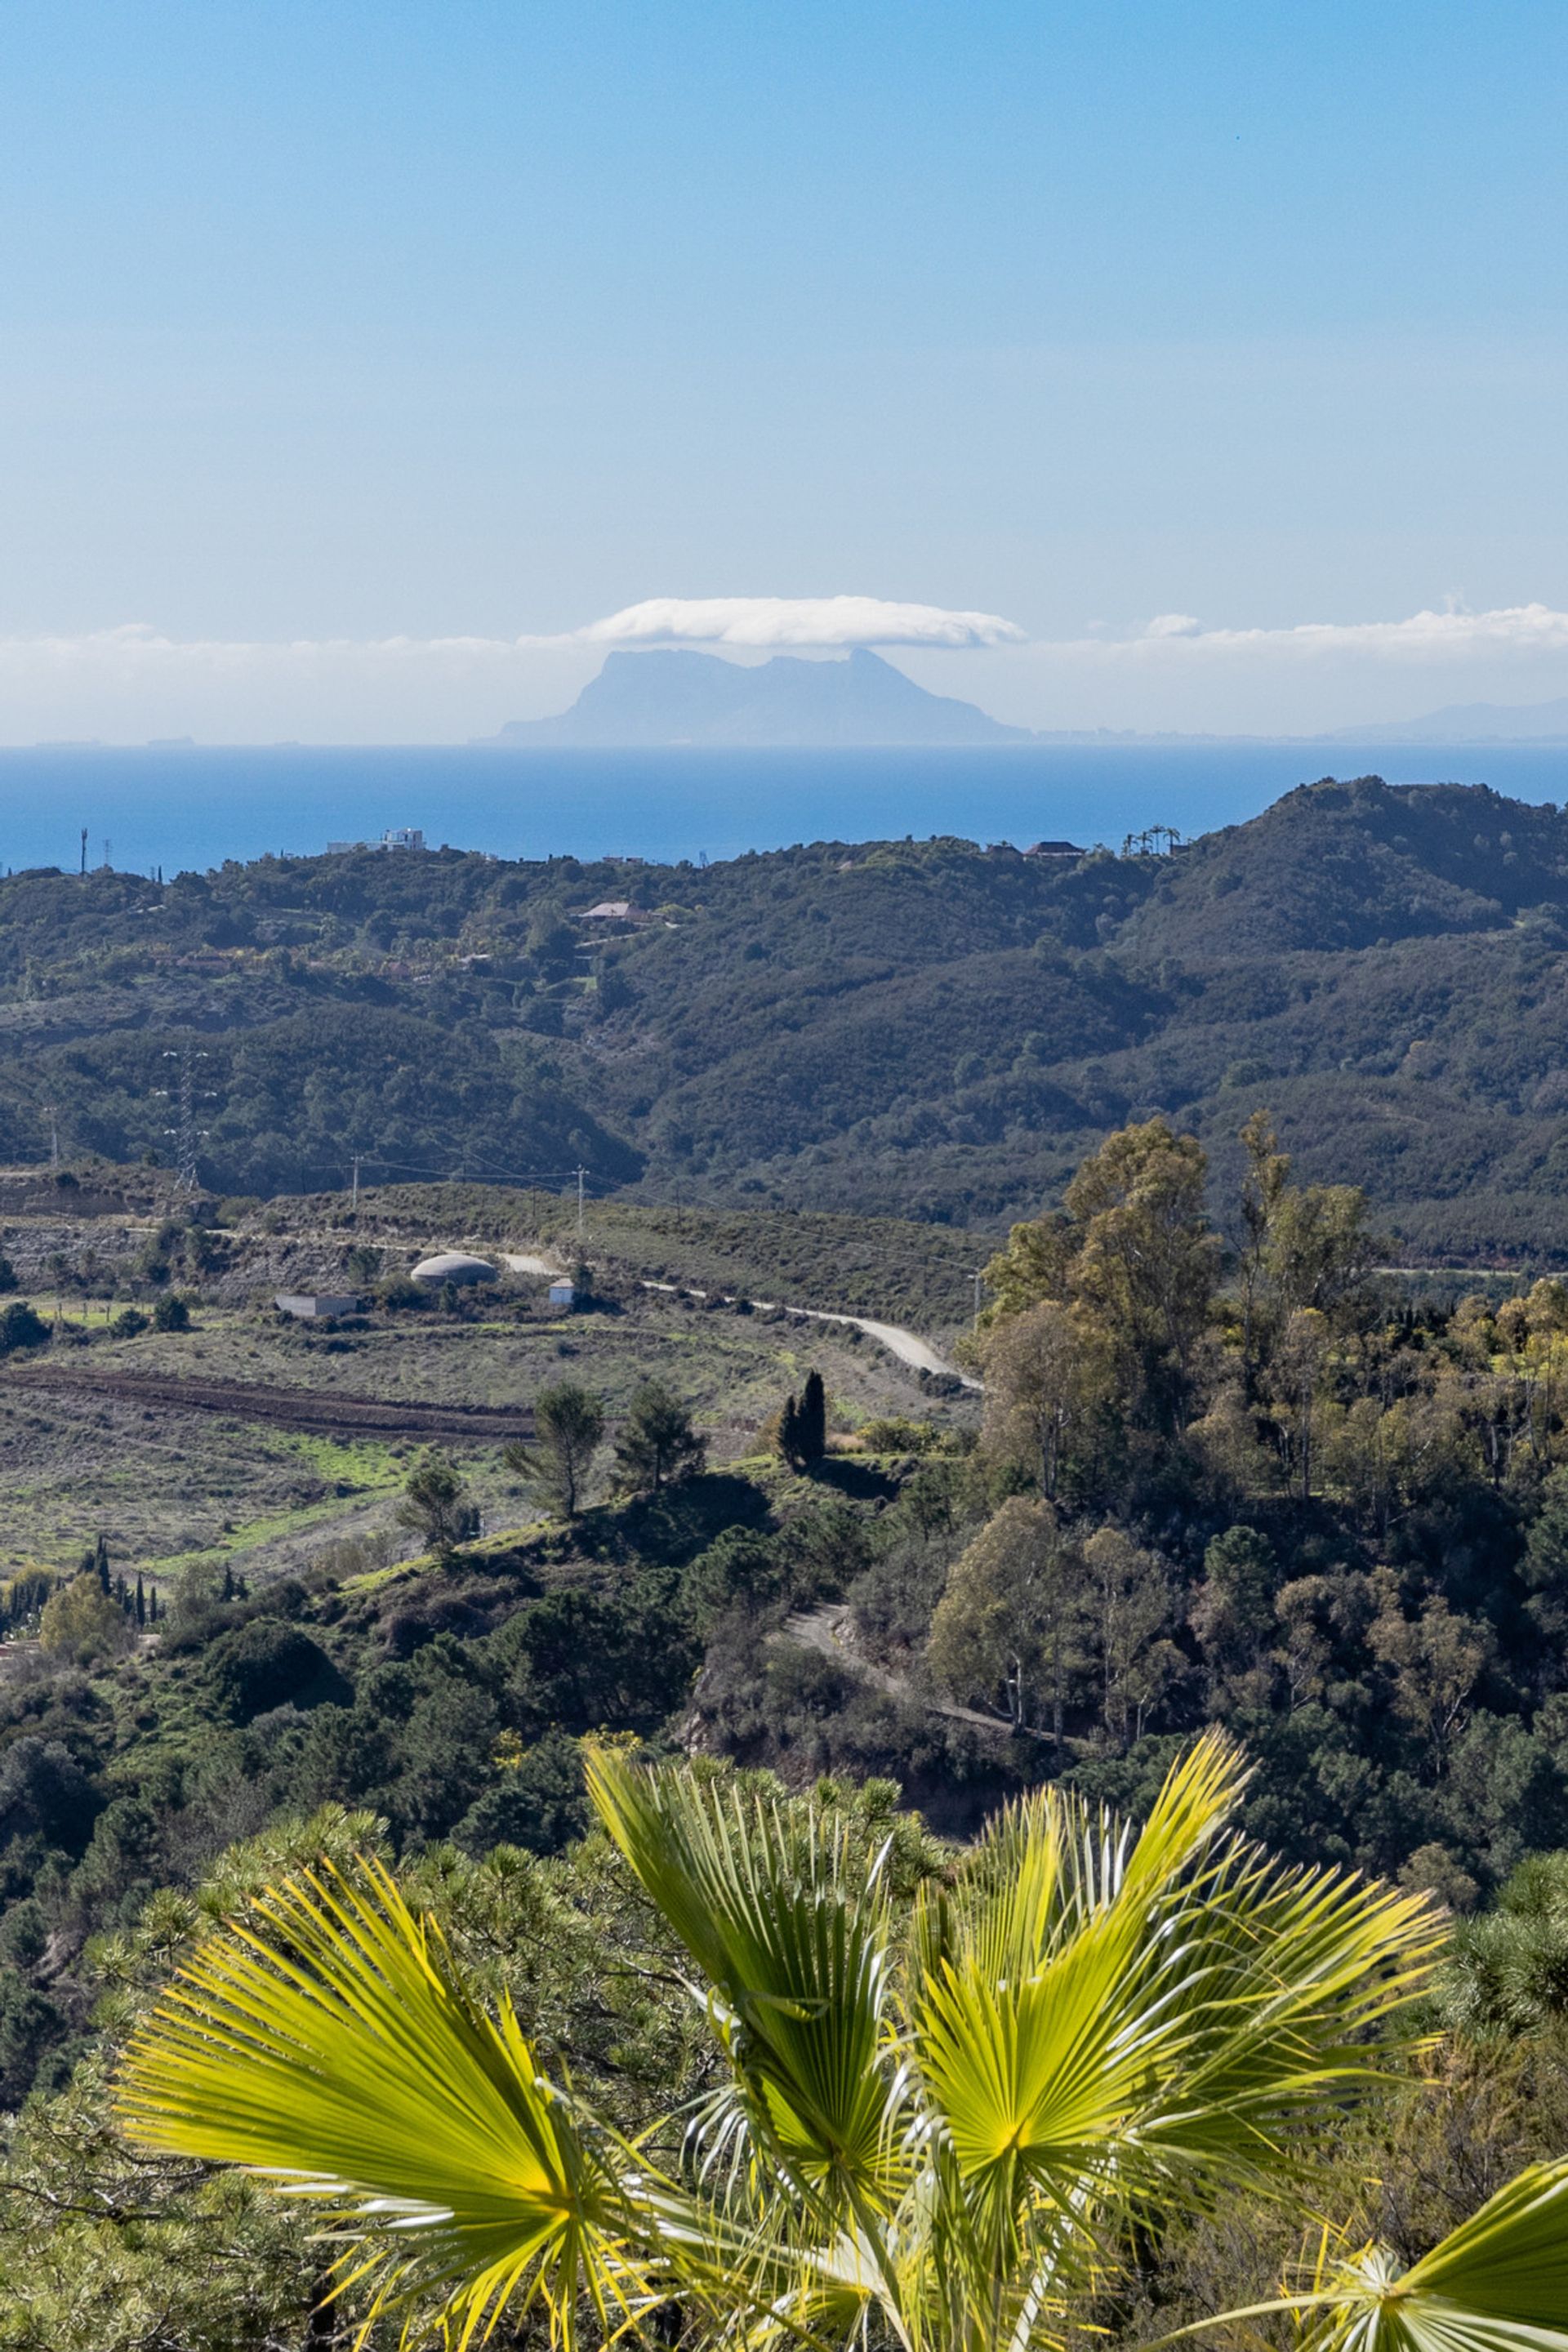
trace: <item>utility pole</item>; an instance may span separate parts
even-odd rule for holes
[[[587,1172],[580,1164],[575,1172],[577,1187],[577,1236],[580,1242],[584,1237],[584,1181]]]
[[[57,1105],[51,1103],[44,1106],[50,1126],[50,1165],[52,1170],[58,1170],[59,1163],[59,1142]]]
[[[357,1213],[360,1184],[360,1172],[362,1162],[362,1155],[354,1154],[352,1160],[352,1199],[351,1205],[353,1212]]]
[[[85,877],[87,870],[87,852],[89,834],[89,828],[85,825],[80,828],[80,875]]]
[[[984,1270],[976,1269],[973,1275],[973,1323],[977,1327],[982,1310],[982,1293],[984,1280]]]

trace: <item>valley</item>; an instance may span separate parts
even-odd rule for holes
[[[1039,1792],[1138,1814],[1205,1732],[1237,1742],[1237,1821],[1291,1867],[1364,1871],[1489,1933],[1568,1842],[1568,1307],[1555,1085],[1568,1060],[1568,845],[1554,812],[1365,783],[1311,787],[1258,822],[1174,852],[1036,860],[956,842],[837,846],[667,873],[370,852],[175,880],[20,876],[0,884],[0,1093],[12,1148],[0,1177],[0,2111],[6,2110],[0,2285],[75,2352],[62,2296],[129,2280],[139,2328],[210,2352],[202,2326],[247,2327],[192,2258],[173,2173],[130,2191],[104,2107],[106,2074],[190,1940],[287,1870],[377,1856],[452,1932],[460,1958],[637,2122],[643,2068],[681,2073],[689,2009],[593,1820],[585,1777],[600,1754],[631,1754],[895,1850],[909,1873],[952,1874],[1001,1805]],[[267,2192],[229,2214],[237,2292],[270,2314],[319,2309],[319,2284]],[[87,2189],[99,2236],[45,2242],[36,2214]],[[491,1270],[471,1285],[440,1274],[450,1252]]]

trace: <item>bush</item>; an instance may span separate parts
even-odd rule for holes
[[[134,1631],[124,1611],[102,1590],[96,1573],[89,1570],[58,1591],[44,1606],[40,1621],[39,1643],[44,1652],[70,1658],[83,1665],[115,1654],[131,1646]]]
[[[382,1307],[390,1311],[426,1308],[432,1303],[427,1286],[413,1282],[406,1275],[398,1275],[389,1278],[378,1286],[375,1295]]]
[[[217,1706],[231,1722],[242,1724],[287,1703],[303,1708],[329,1702],[342,1705],[353,1693],[325,1652],[300,1628],[272,1618],[257,1618],[248,1624],[221,1635],[209,1645],[205,1659],[206,1675]]]
[[[176,1294],[167,1294],[157,1300],[153,1318],[154,1327],[160,1333],[183,1333],[189,1330],[191,1324],[189,1305],[184,1298]]]
[[[707,1629],[730,1608],[759,1609],[776,1600],[784,1590],[785,1572],[777,1547],[768,1536],[741,1526],[726,1528],[685,1570],[682,1580],[683,1596],[699,1628]]]
[[[510,1844],[541,1854],[554,1854],[588,1832],[589,1815],[577,1742],[553,1729],[512,1762],[504,1759],[500,1778],[479,1796],[453,1832],[455,1843],[478,1856],[500,1844]]]
[[[941,1443],[942,1433],[934,1423],[909,1417],[888,1415],[870,1419],[862,1425],[859,1434],[866,1448],[872,1453],[920,1454],[934,1451]]]
[[[132,1338],[144,1331],[149,1326],[149,1316],[134,1307],[126,1307],[113,1318],[110,1327],[112,1336],[121,1339]]]
[[[700,1472],[706,1461],[706,1442],[695,1432],[688,1407],[665,1383],[653,1379],[642,1384],[632,1397],[624,1430],[616,1446],[616,1467],[629,1490],[658,1492],[663,1486]]]
[[[0,1357],[22,1349],[46,1344],[49,1336],[48,1328],[26,1301],[13,1300],[0,1314]]]
[[[420,1454],[405,1483],[405,1496],[397,1512],[398,1524],[417,1533],[441,1564],[449,1564],[460,1545],[479,1534],[479,1514],[453,1465],[437,1448],[428,1448]]]

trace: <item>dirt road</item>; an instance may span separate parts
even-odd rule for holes
[[[826,1603],[807,1612],[795,1612],[787,1618],[780,1634],[774,1637],[827,1657],[858,1679],[899,1701],[910,1696],[908,1682],[860,1655],[845,1638],[851,1612],[846,1603]],[[920,1702],[929,1712],[991,1732],[1009,1735],[1012,1728],[1005,1718],[937,1698],[922,1692]]]
[[[858,1328],[911,1368],[935,1374],[957,1378],[964,1388],[978,1391],[983,1385],[977,1379],[958,1370],[927,1340],[905,1328],[841,1311],[814,1308],[758,1298],[751,1300],[752,1306],[765,1312],[780,1312],[803,1318]],[[707,1297],[710,1294],[695,1286],[645,1280],[642,1288],[669,1295],[686,1294],[695,1297]],[[734,1295],[718,1294],[725,1304],[734,1304]]]

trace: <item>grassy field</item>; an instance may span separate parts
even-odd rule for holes
[[[563,1318],[540,1311],[538,1284],[518,1286],[467,1319],[435,1307],[367,1316],[363,1328],[321,1330],[279,1318],[263,1286],[248,1304],[233,1303],[247,1234],[242,1228],[213,1304],[197,1296],[190,1331],[112,1338],[104,1328],[106,1301],[66,1298],[66,1316],[90,1332],[90,1345],[58,1339],[45,1354],[0,1370],[0,1570],[28,1562],[69,1567],[101,1531],[117,1568],[171,1580],[191,1567],[227,1564],[251,1579],[291,1570],[338,1537],[394,1530],[396,1498],[419,1444],[305,1433],[110,1390],[105,1379],[153,1377],[426,1404],[526,1408],[543,1385],[570,1376],[600,1392],[614,1421],[642,1381],[658,1376],[687,1400],[720,1462],[755,1452],[759,1430],[814,1364],[824,1372],[840,1430],[886,1412],[971,1420],[973,1402],[933,1398],[918,1377],[856,1330],[642,1290],[619,1261],[605,1306]],[[526,1486],[502,1463],[499,1444],[449,1443],[489,1529],[516,1526],[533,1510]],[[422,1202],[405,1212],[435,1237],[485,1239],[458,1226],[460,1204]],[[388,1222],[372,1213],[334,1244],[338,1254],[379,1234],[389,1266],[405,1263]],[[288,1203],[301,1237],[321,1230],[306,1219],[321,1203]],[[28,1367],[39,1363],[68,1386],[27,1387]],[[256,1229],[257,1248],[288,1247],[289,1235]],[[34,1305],[52,1319],[56,1297],[33,1285]],[[83,1242],[102,1248],[102,1220]]]
[[[616,1194],[585,1203],[584,1238],[578,1241],[576,1202],[555,1193],[471,1184],[384,1186],[363,1192],[355,1215],[342,1193],[277,1200],[261,1214],[278,1239],[326,1235],[346,1246],[354,1238],[412,1255],[437,1244],[518,1251],[540,1246],[569,1265],[581,1255],[596,1267],[627,1278],[664,1279],[799,1306],[814,1306],[903,1323],[932,1335],[962,1327],[973,1308],[973,1274],[999,1247],[1002,1236],[901,1220],[804,1212],[694,1210],[639,1202]]]

